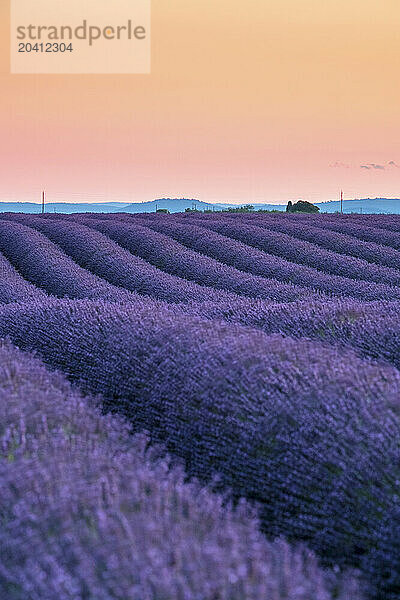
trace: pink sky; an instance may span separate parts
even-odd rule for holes
[[[247,3],[230,0],[191,2],[186,0],[152,1],[152,75],[83,75],[77,76],[9,75],[7,4],[1,3],[0,98],[0,200],[39,201],[41,188],[46,187],[49,201],[142,201],[162,197],[195,197],[208,202],[267,202],[282,203],[299,198],[315,201],[336,199],[342,186],[346,197],[400,197],[400,113],[399,109],[400,3],[396,0],[334,0],[253,0]]]

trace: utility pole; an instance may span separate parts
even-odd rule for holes
[[[341,214],[343,214],[343,191],[341,191],[340,209]]]
[[[45,212],[45,191],[43,191],[42,194],[42,211],[41,211],[43,215]]]

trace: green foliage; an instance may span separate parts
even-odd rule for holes
[[[318,213],[319,211],[319,207],[309,202],[300,200],[294,204],[293,205],[291,201],[289,201],[287,206],[286,208],[286,212],[290,212],[293,213],[297,212],[306,213]]]
[[[236,208],[232,207],[231,207],[221,212],[240,213],[246,213],[254,211],[254,206],[249,204],[247,205],[243,205]]]

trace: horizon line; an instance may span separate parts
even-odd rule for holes
[[[143,204],[154,203],[158,201],[176,201],[178,200],[192,202],[197,202],[211,206],[244,206],[248,205],[255,206],[263,205],[278,206],[286,206],[289,201],[293,202],[304,201],[304,197],[279,203],[266,201],[258,202],[208,202],[204,200],[189,198],[177,198],[165,197],[163,198],[156,198],[152,200],[134,201],[120,201],[114,200],[106,201],[75,200],[71,201],[61,200],[47,201],[46,206],[54,204],[65,204],[69,205],[78,204],[89,204],[98,205],[119,204],[127,206],[138,204]],[[369,197],[357,198],[351,198],[343,199],[343,202],[355,201],[378,200],[400,200],[400,197],[390,197],[378,196],[373,198]],[[26,200],[0,200],[0,204],[33,204],[38,206],[42,205],[42,201]],[[335,202],[340,203],[340,198],[336,200],[326,200],[316,201],[306,200],[312,204],[325,204]]]

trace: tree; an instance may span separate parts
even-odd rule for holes
[[[319,211],[319,207],[318,207],[313,204],[309,202],[300,200],[294,204],[292,204],[289,200],[286,210],[288,212],[297,213],[295,212],[308,213],[318,213]]]
[[[247,204],[248,205],[244,205],[237,207],[229,207],[229,208],[222,211],[222,212],[241,213],[246,213],[254,211],[254,207],[253,205]]]

